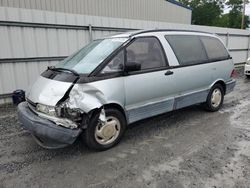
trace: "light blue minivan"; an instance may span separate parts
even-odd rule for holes
[[[140,120],[199,103],[204,105],[208,111],[218,111],[223,103],[224,95],[232,91],[235,85],[234,74],[234,65],[232,59],[224,45],[216,35],[200,32],[176,30],[148,30],[125,33],[101,39],[95,40],[54,67],[49,67],[40,76],[28,92],[26,102],[21,103],[18,107],[18,117],[24,128],[31,132],[38,144],[46,148],[57,148],[72,144],[80,135],[88,147],[97,150],[106,150],[117,144],[123,135],[127,125]]]

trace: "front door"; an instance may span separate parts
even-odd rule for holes
[[[169,111],[173,110],[174,100],[174,96],[176,93],[174,85],[174,74],[172,74],[171,70],[167,70],[167,64],[166,57],[160,42],[157,37],[139,37],[134,40],[125,50],[126,54],[126,63],[132,62],[135,63],[139,63],[141,66],[141,70],[127,73],[129,74],[124,77],[125,97],[125,107],[128,118],[129,123],[130,123],[149,117]]]

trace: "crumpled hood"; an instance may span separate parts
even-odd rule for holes
[[[28,92],[27,91],[26,97],[30,100],[35,103],[39,103],[52,106],[55,106],[59,100],[63,97],[72,84],[73,83],[67,82],[57,81],[40,76],[32,86]]]

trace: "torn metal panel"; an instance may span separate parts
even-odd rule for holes
[[[76,108],[80,109],[86,113],[87,113],[94,109],[99,108],[106,104],[109,104],[114,103],[119,105],[124,108],[125,102],[124,80],[123,77],[119,77],[119,78],[103,80],[102,81],[94,82],[86,84],[75,84],[70,93],[68,101],[66,102],[68,107],[72,108]]]
[[[86,84],[83,88],[82,86],[76,84],[71,91],[69,95],[69,100],[65,103],[71,108],[77,108],[83,110],[84,112],[88,112],[96,108],[100,108],[102,106],[107,103],[107,100],[102,92],[96,88],[92,86]]]

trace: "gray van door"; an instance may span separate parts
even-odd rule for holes
[[[211,85],[215,82],[218,77],[216,74],[216,70],[218,66],[218,60],[225,59],[229,57],[227,52],[224,48],[223,50],[217,49],[217,55],[210,57],[211,55],[207,49],[204,41],[209,38],[205,36],[185,35],[170,35],[165,37],[166,38],[173,50],[180,65],[180,66],[173,70],[176,77],[176,84],[179,85],[179,93],[176,97],[175,102],[175,109],[182,108],[194,104],[198,103],[205,102]],[[216,45],[210,46],[216,50]],[[212,38],[216,40],[218,39]]]
[[[129,75],[124,77],[124,83],[126,99],[125,102],[125,108],[127,113],[129,124],[136,121],[172,110],[174,105],[174,95],[176,95],[176,91],[174,85],[174,75],[171,71],[167,70],[166,71],[167,65],[166,57],[160,42],[156,37],[139,37],[131,44],[126,48],[127,62],[135,62],[141,64],[141,71],[130,72]]]

